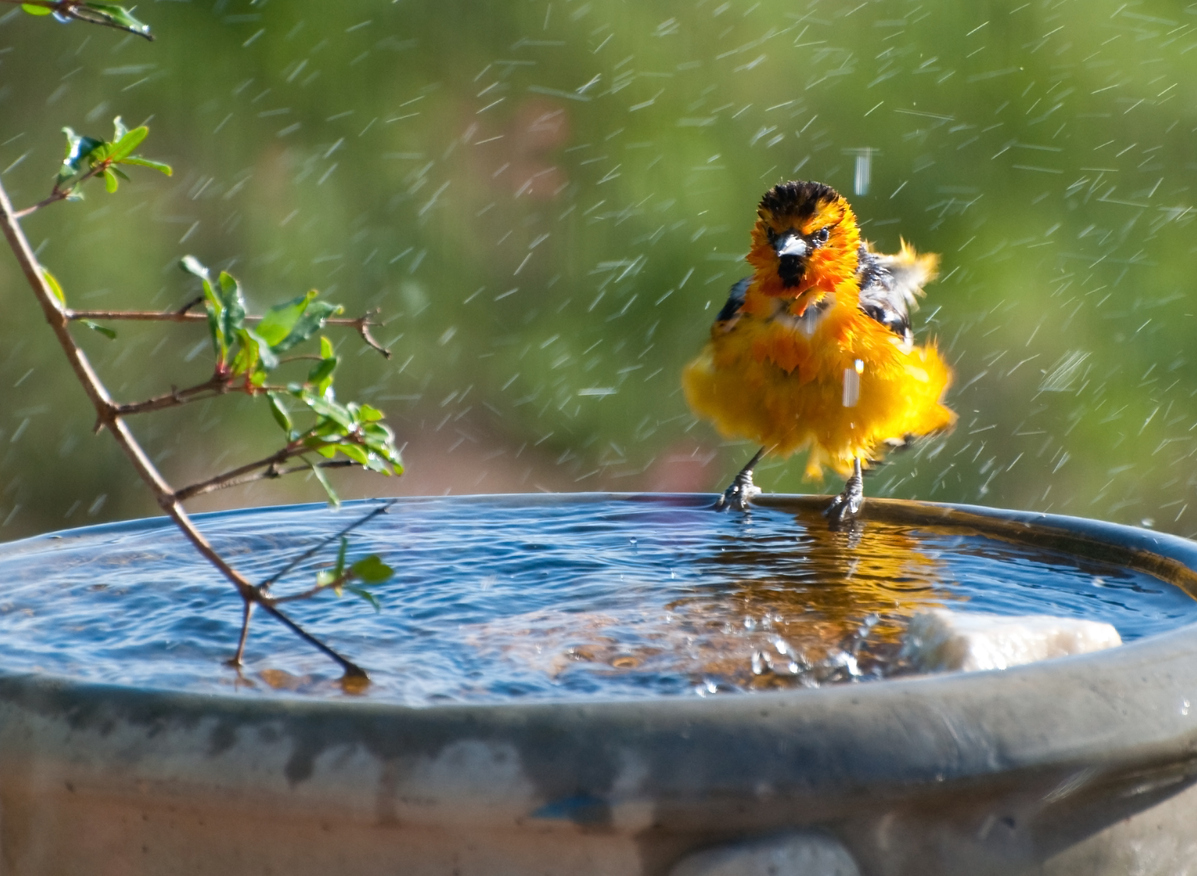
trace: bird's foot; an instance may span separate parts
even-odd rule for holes
[[[859,461],[856,462],[854,474],[847,480],[843,492],[834,498],[824,513],[828,520],[832,529],[838,529],[854,521],[860,512],[863,502],[863,478]]]
[[[752,470],[744,470],[737,475],[732,483],[716,502],[715,507],[718,511],[731,509],[739,511],[744,511],[748,510],[751,500],[762,493],[762,490],[753,483]]]

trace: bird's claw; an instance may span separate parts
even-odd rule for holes
[[[751,500],[762,493],[762,490],[753,483],[751,471],[745,471],[736,476],[732,483],[716,502],[715,509],[720,510],[726,510],[730,509],[740,511],[748,510]]]
[[[861,509],[863,502],[863,479],[858,470],[847,481],[843,492],[834,498],[824,513],[833,529],[837,529],[855,520]]]

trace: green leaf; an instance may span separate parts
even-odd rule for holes
[[[326,382],[331,382],[330,379],[339,361],[335,357],[323,359],[309,372],[307,382],[317,388],[317,393],[322,395],[327,388]]]
[[[393,568],[384,563],[378,556],[373,554],[355,562],[349,567],[354,576],[366,583],[371,585],[384,583],[392,577],[394,573]]]
[[[173,170],[171,166],[162,162],[151,160],[138,156],[130,156],[120,160],[121,164],[143,166],[158,170],[168,176],[172,176]]]
[[[117,140],[110,156],[113,161],[120,161],[131,155],[134,149],[145,139],[149,132],[148,126],[141,126],[121,135],[120,131],[123,127],[119,122],[119,116],[117,120],[118,128]]]
[[[50,15],[53,10],[47,7],[37,5],[29,3],[24,3],[20,5],[22,10],[29,14],[37,16],[43,16]]]
[[[317,397],[308,392],[303,392],[300,398],[309,408],[322,417],[327,418],[347,433],[355,427],[351,416],[345,408],[335,402]]]
[[[90,164],[94,153],[106,145],[103,141],[76,134],[69,126],[62,129],[67,139],[66,152],[62,167],[59,171],[56,184],[60,187],[68,182],[75,176],[83,172],[83,164]]]
[[[324,359],[329,359],[334,357],[335,355],[334,347],[331,341],[323,335],[320,340],[321,356]]]
[[[340,541],[337,559],[334,569],[334,576],[339,577],[344,573],[346,557],[348,549],[348,539],[342,535]]]
[[[246,313],[244,303],[239,284],[228,272],[222,271],[218,278],[223,306],[222,319],[222,327],[226,338],[232,338],[236,332],[242,329]]]
[[[289,437],[292,433],[293,425],[288,412],[282,402],[280,394],[273,392],[267,394],[272,415],[278,424]]]
[[[363,422],[375,422],[383,419],[384,415],[381,411],[367,404],[361,404],[358,410],[358,417]]]
[[[116,143],[120,141],[128,132],[127,128],[124,124],[121,116],[114,117],[114,133],[113,142]]]
[[[313,473],[325,491],[330,505],[339,506],[340,502],[339,498],[333,489],[324,471],[317,465],[309,462],[311,468]]]
[[[106,190],[110,193],[114,193],[117,191],[119,184],[119,180],[111,170],[105,170],[103,174]]]
[[[359,445],[351,443],[342,443],[337,445],[336,449],[346,456],[363,466],[368,466],[370,461],[369,455],[367,451]]]
[[[101,334],[111,339],[115,339],[117,335],[116,331],[108,327],[99,324],[91,320],[81,320],[82,324],[88,328]]]
[[[327,587],[337,580],[337,576],[330,570],[320,570],[317,574],[316,579],[317,585],[321,587]]]
[[[268,344],[250,328],[245,327],[235,331],[235,338],[241,349],[238,353],[231,369],[233,374],[252,373],[260,373],[261,379],[256,382],[260,383],[264,381],[266,374],[278,366],[278,359],[271,351]]]
[[[291,327],[288,334],[280,341],[272,345],[275,352],[282,353],[307,340],[323,327],[328,318],[343,311],[340,306],[317,300],[310,300],[302,314]],[[313,299],[317,293],[313,290],[307,294]]]
[[[150,30],[149,26],[135,18],[121,5],[93,0],[89,0],[82,5],[98,12],[114,24],[135,34],[146,37],[150,37]]]
[[[64,292],[60,283],[49,270],[43,267],[43,274],[51,290],[55,296],[64,306],[66,305]]]
[[[377,613],[381,611],[381,604],[375,595],[362,588],[348,585],[345,588],[346,591],[366,601],[372,605]]]
[[[270,308],[256,327],[258,334],[275,349],[292,331],[296,324],[303,315],[308,305],[317,293],[313,290],[286,303]]]

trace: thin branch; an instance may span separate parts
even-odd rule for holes
[[[202,299],[196,302],[189,302],[186,307],[177,311],[157,311],[87,310],[67,309],[64,314],[68,320],[117,321],[138,321],[207,322],[207,314],[191,312],[190,308],[198,303],[202,303]],[[370,327],[384,325],[378,318],[378,310],[372,310],[359,317],[334,317],[325,320],[325,325],[350,327],[355,329],[366,344],[389,359],[392,355],[391,351],[378,343],[373,337],[370,331]],[[256,323],[263,319],[263,315],[245,315],[244,320],[248,323]]]
[[[255,603],[250,601],[244,601],[243,606],[243,615],[241,628],[236,651],[234,655],[228,662],[229,665],[240,667],[243,662],[243,657],[249,634],[249,626],[252,615],[252,611]]]
[[[264,469],[281,464],[289,459],[307,452],[311,452],[311,448],[291,442],[275,453],[260,460],[243,465],[203,481],[189,485],[174,492],[175,497],[180,501],[185,501],[195,496],[228,486],[232,486],[230,482],[260,469]]]
[[[114,405],[114,411],[117,416],[126,416],[161,410],[228,393],[231,389],[229,380],[216,374],[202,383],[179,390],[174,388],[168,393],[139,402]]]
[[[51,194],[38,203],[14,213],[15,218],[19,220],[45,207],[68,198],[77,187],[87,180],[96,176],[105,171],[109,167],[109,162],[101,162],[93,166],[77,180],[63,190],[56,181],[53,187]],[[12,0],[0,0],[0,2],[12,2]]]
[[[181,501],[187,501],[197,496],[227,488],[245,485],[259,481],[276,479],[292,474],[311,471],[311,466],[305,465],[281,469],[271,464],[265,470],[241,475],[226,473],[204,482],[187,486],[175,492]],[[315,465],[321,469],[359,467],[361,464],[352,459],[323,461]]]
[[[309,633],[294,621],[268,602],[258,601],[264,610],[289,628],[300,637],[338,663],[344,671],[347,677],[368,680],[369,677],[365,670],[342,655],[320,640]]]

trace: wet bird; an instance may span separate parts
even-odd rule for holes
[[[903,241],[896,256],[878,253],[863,239],[848,201],[832,188],[817,182],[786,182],[773,188],[762,197],[747,259],[754,273],[735,284],[713,325],[705,349],[683,371],[683,388],[693,413],[713,423],[724,437],[750,439],[762,446],[719,499],[717,507],[744,510],[761,490],[753,484],[752,471],[765,453],[784,456],[809,448],[806,475],[821,480],[824,464],[847,477],[846,486],[824,512],[835,527],[857,516],[863,501],[862,468],[880,460],[888,450],[951,427],[956,415],[941,402],[953,376],[932,342],[915,345],[909,317],[923,286],[937,275],[938,256],[918,253]]]

